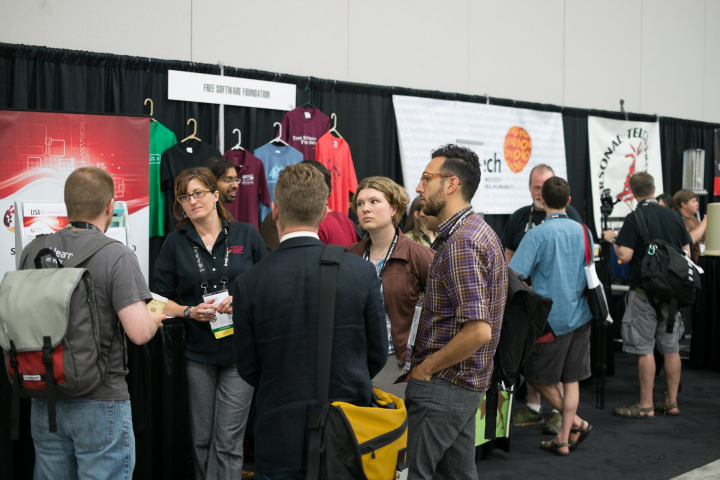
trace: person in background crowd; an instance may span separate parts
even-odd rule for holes
[[[657,202],[658,200],[659,205],[670,209],[674,211],[678,211],[675,201],[672,195],[666,193],[662,193],[656,197]]]
[[[353,221],[343,214],[332,210],[328,208],[328,214],[318,227],[318,234],[321,241],[325,244],[341,245],[347,248],[348,247],[359,240]],[[269,213],[261,224],[259,231],[267,247],[268,253],[272,253],[277,247],[279,243],[278,230],[275,221]],[[330,192],[332,189],[332,176],[325,166],[321,163],[315,160],[306,159],[301,162],[311,166],[322,173]]]
[[[525,377],[553,407],[562,413],[561,429],[554,439],[541,444],[541,448],[563,456],[576,448],[589,434],[593,427],[576,415],[579,401],[579,381],[590,377],[590,337],[592,316],[585,295],[587,284],[585,276],[586,255],[585,238],[590,236],[583,225],[569,219],[565,210],[570,201],[570,187],[564,179],[552,176],[543,183],[541,199],[547,215],[544,223],[531,230],[525,235],[509,265],[512,270],[524,276],[533,278],[533,288],[537,293],[553,299],[553,306],[548,321],[557,336],[554,341],[536,344],[524,367]],[[555,386],[561,381],[563,385],[563,396]],[[592,238],[588,238],[589,251],[593,252]]]
[[[696,218],[699,208],[699,204],[696,194],[689,190],[678,190],[673,197],[678,210],[682,217],[686,228],[689,233],[692,240],[692,259],[697,262],[700,254],[704,252],[705,244],[705,234],[707,226],[707,216],[706,214],[701,222]]]
[[[357,215],[361,226],[369,233],[369,237],[349,247],[348,252],[361,256],[374,264],[380,283],[380,291],[383,298],[389,341],[388,360],[383,369],[372,381],[375,387],[404,399],[406,383],[394,384],[409,364],[407,344],[416,304],[427,279],[428,269],[435,252],[427,247],[413,242],[397,228],[409,201],[406,190],[387,177],[369,177],[361,181],[350,203],[350,207]]]
[[[96,295],[100,345],[101,352],[109,352],[106,374],[102,383],[93,391],[81,398],[56,399],[57,432],[49,432],[47,399],[33,398],[30,420],[35,453],[34,479],[86,479],[131,480],[135,464],[135,442],[129,393],[125,378],[128,373],[123,356],[126,349],[125,333],[134,344],[141,345],[152,339],[165,316],[147,312],[146,303],[152,297],[143,277],[135,254],[126,246],[116,241],[103,248],[80,266],[86,268],[91,274]],[[112,177],[104,170],[94,167],[80,167],[68,176],[64,186],[64,201],[67,208],[68,227],[46,237],[45,246],[58,252],[79,253],[87,243],[107,231],[113,217],[115,189]],[[29,249],[25,249],[20,260],[20,270],[35,268],[34,259],[28,257]],[[116,328],[119,319],[123,329]]]
[[[423,212],[420,197],[416,197],[411,204],[406,221],[404,232],[411,240],[427,247],[431,247],[432,243],[435,241],[437,228],[437,220],[433,217],[429,217]]]
[[[255,457],[259,480],[305,480],[303,471],[308,449],[308,420],[317,402],[318,313],[320,302],[321,255],[325,247],[318,237],[318,225],[327,211],[328,189],[321,173],[306,163],[284,167],[277,182],[271,210],[282,239],[276,251],[240,277],[231,289],[236,302],[237,316],[235,343],[238,373],[258,390],[255,429]],[[333,360],[330,367],[329,400],[347,402],[357,405],[370,405],[372,392],[371,379],[381,370],[387,359],[387,335],[377,277],[371,265],[356,256],[345,252],[338,270],[333,342]]]
[[[186,319],[186,341],[187,379],[192,451],[196,479],[241,478],[243,462],[243,441],[253,390],[237,373],[233,347],[232,328],[213,331],[218,326],[216,313],[233,315],[232,297],[228,296],[218,302],[206,300],[206,296],[221,292],[227,293],[226,287],[240,275],[266,256],[266,248],[256,229],[248,224],[231,220],[221,200],[215,177],[208,168],[191,168],[179,173],[175,183],[176,199],[172,209],[179,222],[175,231],[169,234],[157,260],[154,279],[154,291],[170,299],[164,312],[169,316]]]
[[[550,166],[541,163],[531,169],[529,177],[529,186],[532,202],[530,206],[521,207],[512,214],[502,236],[502,243],[505,249],[505,259],[509,263],[523,238],[528,231],[544,222],[546,215],[542,205],[541,194],[542,187],[547,179],[554,176],[554,172]],[[545,425],[540,395],[528,382],[527,387],[528,394],[527,399],[527,405],[517,412],[512,418],[513,426]],[[561,427],[562,415],[554,408],[550,419],[543,429],[543,433],[557,435]],[[568,205],[565,211],[569,218],[581,224],[582,220],[578,213],[572,206]],[[558,384],[557,388],[561,396],[563,395],[562,384]],[[531,284],[531,279],[527,282]]]
[[[408,444],[409,480],[432,479],[437,471],[450,480],[478,479],[475,461],[475,436],[476,414],[484,393],[489,388],[493,369],[493,358],[497,346],[506,301],[508,280],[506,264],[499,239],[490,226],[478,215],[474,214],[470,203],[479,185],[481,174],[479,158],[472,150],[450,143],[434,151],[416,189],[426,214],[437,217],[440,222],[438,232],[441,242],[430,269],[413,351],[409,383],[406,390],[406,402],[408,413]]]
[[[238,176],[236,167],[228,160],[222,157],[215,157],[207,160],[204,164],[205,168],[209,169],[216,178],[219,194],[220,201],[225,205],[229,203],[233,203],[236,199],[238,190]]]
[[[629,263],[629,290],[626,310],[622,320],[623,351],[637,355],[640,398],[632,407],[621,407],[614,409],[614,415],[628,418],[645,419],[654,416],[654,410],[669,415],[679,415],[677,393],[681,375],[681,360],[679,354],[679,341],[684,330],[681,315],[677,313],[672,333],[667,333],[667,322],[668,306],[663,304],[660,319],[641,286],[641,263],[645,255],[646,248],[637,226],[635,217],[633,213],[627,215],[619,234],[609,230],[603,232],[604,239],[613,244],[617,257],[624,263]],[[655,189],[653,177],[646,172],[639,172],[630,177],[630,188],[644,217],[650,239],[662,239],[689,253],[692,241],[678,213],[659,206],[654,196]],[[652,354],[655,345],[663,355],[667,392],[665,399],[653,405],[653,388],[656,365]]]

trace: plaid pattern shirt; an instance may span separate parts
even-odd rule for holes
[[[492,334],[490,342],[463,361],[437,373],[437,376],[467,389],[475,391],[485,391],[489,388],[493,367],[493,359],[499,338],[506,300],[508,280],[503,250],[498,237],[489,225],[478,215],[470,215],[455,230],[446,243],[433,269],[428,276],[426,293],[412,359],[412,367],[417,366],[428,357],[445,346],[461,329],[466,321],[485,321],[491,326]],[[459,212],[439,226],[439,234],[446,238],[455,223],[468,209]]]

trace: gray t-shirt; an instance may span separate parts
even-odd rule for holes
[[[105,353],[111,345],[112,336],[118,322],[117,312],[127,306],[139,301],[151,299],[151,294],[142,274],[136,257],[130,249],[121,243],[117,242],[106,246],[87,261],[80,265],[88,270],[92,277],[98,310],[101,348]],[[124,378],[128,372],[123,366],[122,354],[125,337],[121,330],[117,329],[116,337],[112,345],[108,369],[104,382],[94,392],[82,398],[105,401],[117,401],[130,399],[127,384]],[[61,230],[46,239],[45,246],[54,250],[61,262],[68,259],[96,235],[103,235],[97,230]],[[20,269],[34,268],[33,259],[23,258]],[[49,262],[51,257],[46,256],[44,261]]]

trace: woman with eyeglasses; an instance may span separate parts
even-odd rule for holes
[[[407,345],[416,305],[427,278],[429,266],[434,256],[434,251],[411,240],[397,227],[407,207],[409,197],[405,189],[387,177],[368,177],[361,181],[351,201],[350,208],[357,214],[360,226],[369,233],[369,237],[348,247],[348,252],[361,256],[372,263],[376,268],[384,303],[389,341],[388,361],[383,369],[372,381],[375,387],[404,399],[406,383],[394,384],[395,380],[401,375],[410,361]]]
[[[253,389],[240,378],[236,369],[232,322],[232,297],[228,295],[229,286],[239,276],[266,256],[266,248],[257,230],[249,224],[235,221],[229,216],[222,201],[216,179],[208,168],[191,168],[179,173],[175,183],[176,199],[172,209],[179,222],[175,231],[169,234],[163,246],[155,267],[153,291],[169,299],[164,313],[169,317],[186,318],[186,343],[187,379],[192,449],[196,479],[241,478],[243,461],[243,440]]]

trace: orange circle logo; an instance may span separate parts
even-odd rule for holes
[[[524,169],[531,155],[532,147],[531,139],[529,133],[521,127],[513,126],[506,135],[504,143],[504,154],[505,160],[512,172],[518,173]]]

